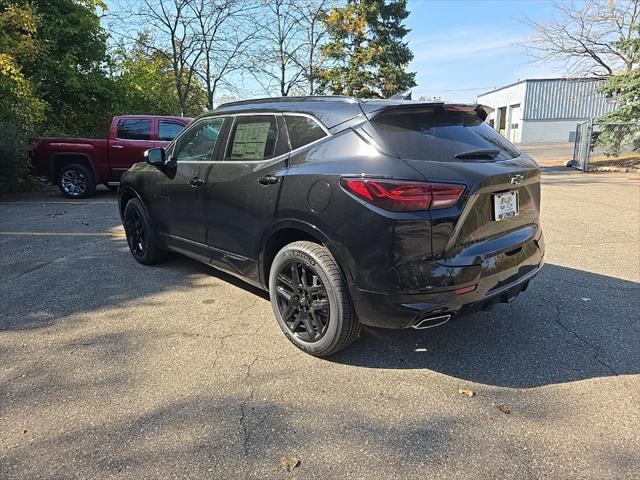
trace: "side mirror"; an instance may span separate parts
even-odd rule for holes
[[[166,153],[164,148],[153,148],[145,151],[144,155],[146,163],[159,167],[165,166]]]

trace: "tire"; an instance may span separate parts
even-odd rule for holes
[[[144,265],[150,265],[158,263],[165,259],[167,255],[167,251],[158,246],[155,239],[155,233],[145,209],[139,199],[131,199],[126,205],[124,210],[123,219],[127,242],[130,250],[134,258],[140,263]]]
[[[355,314],[340,268],[328,249],[321,245],[306,241],[299,241],[287,245],[278,252],[271,266],[269,280],[269,290],[273,310],[280,327],[289,340],[298,348],[314,356],[322,357],[331,355],[343,349],[355,340],[359,332],[359,322]]]
[[[72,199],[89,198],[95,194],[96,186],[93,174],[89,168],[80,164],[69,164],[63,166],[58,173],[58,177],[57,184],[61,192],[67,197]]]

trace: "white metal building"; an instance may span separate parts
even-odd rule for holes
[[[616,105],[615,101],[598,92],[597,88],[604,80],[591,78],[557,78],[553,79],[528,79],[487,92],[478,96],[477,102],[493,108],[494,112],[485,121],[514,143],[557,143],[574,141],[577,124],[602,115],[613,110]]]

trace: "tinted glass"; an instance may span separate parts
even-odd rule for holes
[[[176,136],[184,129],[184,125],[177,123],[167,121],[159,120],[159,140],[164,141],[171,141]]]
[[[210,118],[199,122],[191,126],[177,142],[173,157],[180,161],[210,161],[218,139],[224,120],[223,118]]]
[[[452,161],[456,160],[455,155],[466,152],[481,150],[500,150],[494,160],[505,160],[517,157],[520,153],[512,144],[474,114],[436,110],[437,111],[417,112],[387,113],[377,116],[372,122],[376,129],[386,141],[402,158],[419,160]]]
[[[285,115],[285,118],[291,146],[292,149],[296,149],[320,139],[326,136],[325,132],[317,122],[310,118],[302,116]]]
[[[257,115],[255,116],[242,116],[236,117],[234,126],[230,136],[226,159],[231,160],[260,160],[272,158],[274,155],[278,134],[275,116],[271,115]]]
[[[117,133],[117,138],[123,139],[144,140],[150,140],[151,136],[151,119],[123,119],[118,122]]]

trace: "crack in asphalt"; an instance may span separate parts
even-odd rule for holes
[[[554,320],[556,324],[562,328],[565,332],[570,334],[574,337],[581,343],[589,348],[593,357],[596,361],[599,364],[615,376],[620,375],[610,365],[599,357],[598,353],[600,349],[563,323],[560,319],[561,315],[560,308],[562,304],[562,300],[558,299],[558,303],[552,304],[555,314]]]
[[[78,250],[73,251],[52,259],[43,263],[38,264],[28,270],[24,271],[17,275],[8,279],[9,282],[16,280],[21,277],[28,274],[38,270],[51,264],[59,260],[62,260],[71,255],[77,254]],[[111,240],[111,238],[100,238],[82,246],[82,248],[90,247],[100,242]]]
[[[254,398],[256,387],[255,385],[250,387],[249,392],[245,399],[240,405],[240,417],[239,422],[242,429],[243,437],[243,449],[245,457],[248,456],[248,447],[250,435],[246,421],[247,421],[247,412],[246,408],[252,403]],[[259,357],[257,355],[248,366],[245,374],[244,383],[247,385],[251,374],[251,370],[257,362]]]

